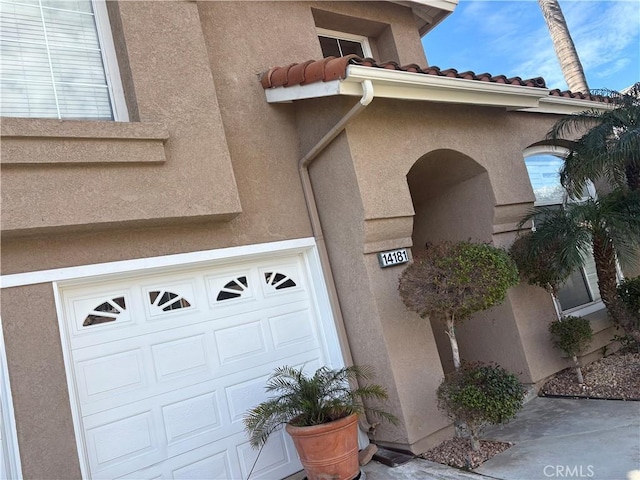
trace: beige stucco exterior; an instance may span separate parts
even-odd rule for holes
[[[411,8],[389,2],[108,2],[111,22],[131,123],[2,118],[2,275],[6,275],[309,237],[313,234],[298,171],[298,161],[358,99],[354,98],[320,98],[275,105],[267,103],[257,75],[272,67],[322,57],[315,27],[369,36],[374,54],[382,60],[427,64]],[[398,426],[381,425],[374,433],[376,442],[420,452],[450,433],[450,422],[437,410],[435,391],[449,365],[446,339],[437,324],[430,324],[405,308],[396,292],[401,266],[380,269],[377,252],[422,245],[427,241],[471,239],[507,247],[515,236],[519,219],[534,200],[522,156],[523,150],[543,138],[556,115],[508,111],[504,108],[376,98],[314,161],[309,168],[330,261],[324,272],[335,280],[346,335],[342,340],[356,363],[373,364],[390,394],[389,409],[401,419]],[[78,478],[79,468],[52,283],[6,288],[2,293],[2,319],[24,478]],[[554,313],[550,298],[541,290],[522,285],[510,291],[505,304],[477,316],[459,330],[462,358],[496,361],[533,384],[566,366],[548,342],[546,328]]]

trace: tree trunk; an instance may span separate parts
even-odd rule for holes
[[[610,240],[604,235],[593,234],[593,252],[600,293],[603,302],[614,323],[624,329],[626,333],[640,343],[640,330],[638,327],[637,320],[634,316],[626,307],[617,294],[617,274],[615,250]]]
[[[640,190],[640,168],[632,163],[628,163],[625,168],[625,172],[626,176],[627,184],[630,190],[635,191]]]
[[[479,433],[476,428],[469,428],[470,432],[470,438],[472,449],[472,450],[476,452],[480,450],[481,444],[480,446]]]
[[[582,385],[584,382],[583,373],[582,375],[581,367],[576,355],[575,354],[572,358],[574,362],[576,370],[577,379],[579,384]]]
[[[557,0],[537,0],[542,12],[546,23],[565,79],[570,90],[574,92],[588,92],[588,88],[584,71],[579,58],[565,19],[559,4]]]
[[[461,363],[458,344],[456,337],[454,323],[452,319],[447,319],[447,329],[445,332],[449,338],[451,346],[454,366],[457,371],[460,367]]]

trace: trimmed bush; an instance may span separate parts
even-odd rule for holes
[[[593,332],[589,321],[582,317],[568,316],[560,320],[552,322],[549,326],[549,330],[552,336],[553,345],[571,357],[575,356],[582,352],[590,343],[593,336]]]
[[[522,407],[525,394],[525,389],[516,376],[495,364],[472,363],[474,364],[463,364],[461,368],[447,375],[437,390],[438,407],[446,412],[454,421],[465,423],[469,431],[473,450],[478,451],[480,447],[479,436],[482,428],[489,424],[497,424],[505,422],[513,418]]]
[[[549,332],[551,333],[553,345],[569,356],[574,361],[578,383],[582,384],[584,381],[580,365],[576,356],[587,348],[593,337],[593,332],[589,321],[582,317],[568,316],[553,322],[549,326]]]
[[[440,322],[446,326],[446,332],[450,339],[455,367],[460,367],[460,359],[454,327],[466,320],[475,313],[492,307],[503,302],[508,289],[519,282],[517,267],[505,250],[483,243],[459,242],[443,242],[435,244],[428,244],[424,251],[415,253],[414,262],[405,269],[399,278],[399,293],[405,305],[415,311],[423,318],[429,317]]]

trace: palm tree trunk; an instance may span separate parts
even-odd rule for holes
[[[635,191],[640,190],[640,168],[632,163],[628,163],[625,168],[625,172],[627,181],[627,185],[631,191]]]
[[[574,92],[588,92],[588,88],[584,71],[579,58],[565,19],[559,4],[557,0],[537,0],[541,9],[551,36],[555,51],[559,61],[565,79],[570,90]]]
[[[604,235],[593,234],[593,251],[600,293],[603,302],[614,323],[624,329],[626,333],[636,340],[640,345],[640,331],[638,328],[636,320],[630,311],[626,307],[617,294],[617,274],[615,250],[610,240]]]

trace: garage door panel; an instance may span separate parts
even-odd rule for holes
[[[86,438],[92,472],[113,477],[131,470],[133,466],[148,465],[161,461],[166,455],[157,436],[156,420],[152,411],[148,410],[134,414],[92,427],[88,426],[86,432]]]
[[[82,401],[88,403],[134,391],[146,388],[149,384],[144,366],[144,354],[141,348],[123,351],[83,361],[79,361],[76,365],[76,372],[79,394]]]
[[[251,447],[248,441],[237,446],[237,451],[242,473],[242,479],[247,478],[255,461],[255,466],[250,478],[255,479],[265,478],[272,479],[282,478],[278,471],[286,467],[293,461],[298,462],[294,447],[290,439],[282,429],[270,435],[268,442],[264,446],[258,457],[258,451]]]
[[[275,349],[282,349],[290,347],[296,344],[311,342],[315,343],[316,333],[314,329],[310,310],[307,308],[268,317],[273,344]]]
[[[157,382],[165,382],[188,375],[201,374],[205,375],[210,373],[212,368],[207,346],[207,339],[205,333],[200,333],[191,336],[157,343],[151,345],[151,354],[156,376]]]
[[[228,327],[223,329],[216,330],[214,334],[219,360],[222,366],[231,363],[245,360],[249,357],[267,353],[267,346],[261,320],[257,320],[252,322]]]
[[[131,292],[127,289],[114,289],[101,292],[97,295],[86,296],[74,299],[68,303],[71,311],[73,320],[70,330],[72,337],[80,337],[99,334],[128,327],[132,322],[131,310],[132,302]]]
[[[242,479],[241,472],[235,451],[231,449],[222,449],[214,444],[208,444],[198,448],[168,459],[160,463],[129,473],[118,478],[124,479],[139,480],[173,479],[177,477],[184,478],[218,478],[226,480],[233,479]],[[198,476],[203,474],[203,470],[208,471],[208,476]]]

